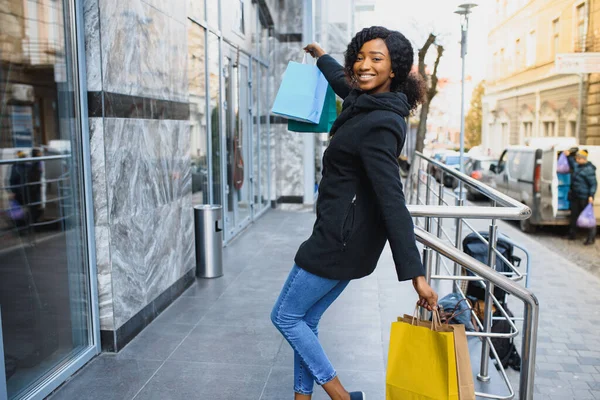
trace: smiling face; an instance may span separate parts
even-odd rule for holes
[[[360,90],[370,94],[389,92],[391,89],[392,78],[395,76],[392,70],[391,60],[388,49],[383,39],[378,38],[364,43],[361,48],[353,67],[354,76]]]

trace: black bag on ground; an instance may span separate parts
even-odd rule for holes
[[[515,370],[520,372],[521,362],[521,358],[514,343],[513,338],[491,338],[491,341],[498,355],[503,368],[505,369],[509,366]],[[500,320],[495,320],[492,325],[492,333],[511,333],[511,327],[509,323],[505,318]],[[502,306],[510,317],[514,316],[505,304]],[[501,313],[498,309],[494,314],[495,317],[499,317],[503,315]],[[490,357],[493,358],[493,355],[490,350]],[[499,365],[495,366],[499,369]]]
[[[471,233],[464,238],[463,243],[463,251],[472,257],[485,264],[489,264],[488,257],[488,245],[481,241],[476,233]],[[499,235],[496,248],[502,255],[514,265],[517,266],[519,259],[513,255],[514,249],[513,245],[504,239]],[[485,288],[480,282],[472,281],[468,281],[466,296],[481,300],[485,300]],[[502,273],[513,272],[509,265],[500,257],[496,256],[496,271]],[[494,295],[500,303],[506,302],[506,292],[497,287],[494,290]],[[480,235],[488,241],[488,232],[479,232]],[[472,273],[468,272],[468,275],[473,275]]]

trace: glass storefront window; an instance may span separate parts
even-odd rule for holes
[[[260,71],[258,61],[253,61],[252,66],[252,71],[253,75],[252,80],[252,109],[253,131],[252,150],[253,158],[253,176],[254,180],[253,195],[253,203],[258,211],[261,209],[260,204],[261,204],[260,195],[261,195],[260,186],[261,182],[260,177],[260,111],[259,97],[260,77]]]
[[[270,154],[270,148],[269,143],[270,137],[268,127],[269,129],[269,120],[270,100],[268,94],[267,85],[269,74],[269,69],[261,65],[260,80],[260,140],[261,146],[260,150],[261,188],[261,202],[263,206],[268,206],[270,196],[269,193],[269,173],[268,166]]]
[[[188,13],[189,17],[199,21],[204,21],[206,16],[205,11],[205,0],[189,0],[188,5]]]
[[[9,400],[21,397],[58,369],[72,361],[92,345],[90,300],[84,207],[81,133],[78,128],[75,93],[78,89],[71,72],[75,62],[70,36],[73,31],[64,17],[72,12],[67,1],[45,0],[31,1],[5,0],[11,16],[0,24],[0,188],[0,304],[2,316],[4,359]]]
[[[260,26],[260,53],[261,57],[265,60],[268,60],[269,54],[269,29],[261,25]]]
[[[209,25],[216,28],[220,28],[219,23],[219,4],[220,0],[207,0],[206,3],[207,21]]]
[[[193,204],[209,203],[208,176],[208,137],[206,113],[207,109],[206,88],[206,62],[205,29],[193,22],[188,21],[188,51],[189,55],[188,66],[190,116],[191,154],[192,184]]]
[[[221,94],[219,58],[220,60],[219,41],[218,36],[213,33],[208,33],[208,52],[209,94],[210,137],[212,153],[212,165],[211,165],[213,185],[212,190],[214,204],[222,204],[221,151],[220,129],[221,125],[220,92]]]

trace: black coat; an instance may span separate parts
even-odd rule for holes
[[[406,128],[405,118],[409,115],[409,108],[405,94],[394,92],[371,95],[351,89],[347,86],[342,67],[329,55],[320,57],[317,64],[336,93],[345,99],[342,112],[332,127],[332,139],[324,154],[322,178],[317,202],[317,217],[311,236],[300,247],[294,260],[298,266],[316,275],[331,279],[344,280],[361,278],[373,272],[385,245],[389,240],[399,281],[408,280],[425,274],[416,244],[412,219],[405,204],[397,159],[404,143]]]
[[[587,199],[590,197],[594,197],[597,189],[596,168],[590,161],[581,165],[576,162],[573,157],[569,157],[569,162],[572,170],[571,187],[572,199]]]

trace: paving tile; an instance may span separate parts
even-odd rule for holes
[[[241,326],[256,326],[271,327],[270,313],[275,302],[270,299],[252,299],[245,297],[243,298],[220,298],[206,314],[202,319],[202,323],[214,325]]]
[[[238,364],[271,366],[278,352],[283,339],[280,333],[273,327],[268,328],[258,327],[244,327],[200,324],[195,328],[177,349],[169,359],[173,361],[204,362],[219,364]]]
[[[117,354],[117,358],[122,359],[127,359],[154,360],[163,361],[180,345],[183,340],[192,330],[192,326],[185,324],[159,324],[153,323],[145,329],[121,351]]]
[[[226,400],[237,399],[259,399],[271,367],[254,367],[250,368],[246,366],[218,364],[194,363],[167,361],[136,397],[135,400],[171,400],[194,399]]]
[[[319,337],[326,354],[335,369],[353,370],[360,371],[380,371],[384,369],[383,359],[384,360],[381,338],[380,333],[371,331],[341,330],[334,331],[321,331]],[[283,367],[293,366],[293,351],[287,342],[284,342],[276,358],[275,365]]]
[[[158,369],[161,365],[161,361],[135,360],[119,360],[113,355],[104,354],[94,360],[73,377],[50,398],[54,400],[71,400],[75,399],[98,400],[113,400],[131,399],[143,386],[147,381]]]
[[[153,324],[160,325],[182,324],[195,326],[199,321],[209,310],[214,303],[193,297],[180,297],[157,317]]]

